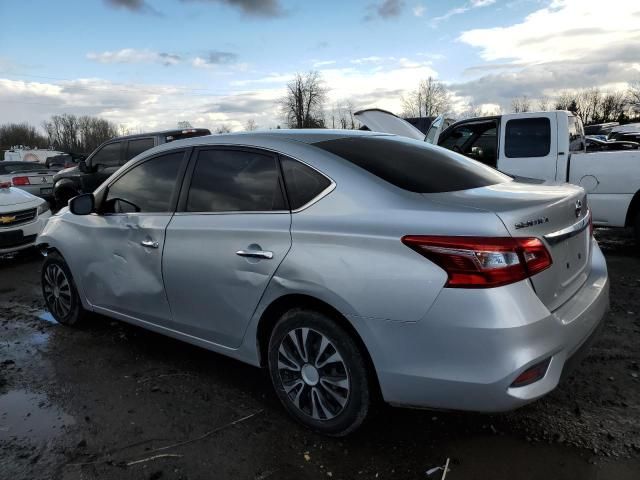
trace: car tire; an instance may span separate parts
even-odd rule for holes
[[[635,236],[636,244],[640,246],[640,212],[637,214],[635,218],[634,227],[634,232]]]
[[[363,353],[351,334],[330,317],[317,311],[297,308],[285,313],[277,323],[271,335],[268,350],[268,360],[271,379],[277,395],[286,409],[296,420],[316,432],[332,436],[344,436],[356,430],[365,420],[370,410],[372,392],[369,369]]]
[[[87,313],[83,307],[74,281],[68,266],[62,256],[56,252],[52,252],[47,255],[42,266],[41,279],[43,297],[47,308],[57,322],[69,326],[76,326],[80,324],[85,320]]]

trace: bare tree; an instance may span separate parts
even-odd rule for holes
[[[541,111],[548,111],[548,110],[550,106],[550,101],[548,97],[546,96],[542,96],[538,101],[538,110]]]
[[[84,116],[78,117],[74,115],[66,114],[61,115],[54,115],[47,121],[43,122],[43,127],[48,137],[48,143],[57,149],[70,152],[79,152],[90,153],[99,145],[105,141],[118,135],[118,127],[114,124],[104,119],[94,117]],[[124,126],[119,127],[124,131]]]
[[[444,84],[435,80],[434,78],[429,77],[425,80],[421,80],[416,90],[409,92],[406,96],[402,96],[403,116],[408,117],[427,117],[436,116],[446,112],[450,107],[451,104],[449,91]]]
[[[230,132],[232,131],[230,126],[226,124],[221,124],[215,128],[215,132],[218,134],[232,133]]]
[[[0,126],[0,150],[5,150],[15,146],[21,145],[33,148],[46,148],[49,144],[48,139],[37,131],[35,127],[27,123],[23,123],[19,124],[7,124]]]
[[[636,80],[630,84],[627,94],[629,104],[632,109],[634,115],[640,115],[640,80]]]
[[[254,131],[258,129],[258,126],[254,119],[250,119],[246,122],[245,127],[246,131]]]
[[[292,81],[287,84],[287,92],[280,102],[283,115],[287,123],[290,128],[318,128],[324,127],[324,105],[326,98],[326,90],[319,72],[311,70],[308,74],[302,74],[298,73]]]
[[[188,121],[184,120],[182,121],[178,121],[177,123],[177,127],[182,129],[186,129],[193,128],[191,123]]]
[[[628,106],[628,99],[624,92],[620,91],[611,91],[609,92],[605,92],[600,103],[597,118],[594,119],[594,122],[600,122],[619,121],[623,118]]]
[[[521,96],[523,97],[514,98],[511,104],[513,113],[522,113],[531,111],[531,103],[527,96]]]

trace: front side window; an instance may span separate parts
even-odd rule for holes
[[[473,131],[470,127],[466,126],[462,126],[455,129],[445,138],[440,142],[440,146],[457,152],[462,154],[462,149],[465,144],[473,135]]]
[[[96,167],[114,167],[120,165],[121,151],[121,142],[115,142],[106,145],[93,156],[91,160],[91,164]]]
[[[184,156],[184,151],[178,151],[155,157],[136,166],[115,181],[108,189],[105,201],[105,213],[165,213],[171,211],[171,201],[175,188],[179,170]]]
[[[538,118],[530,118],[516,119],[507,121],[505,129],[505,155],[509,158],[519,158],[542,157],[549,155],[551,144],[551,132],[550,119],[543,117]]]
[[[331,185],[331,181],[323,175],[310,167],[302,163],[287,157],[281,157],[281,161],[285,182],[291,210],[295,210],[302,207],[310,202]]]
[[[141,138],[137,139],[129,140],[128,145],[128,149],[126,157],[126,161],[131,159],[149,149],[154,146],[154,138]]]
[[[280,181],[280,176],[276,156],[255,152],[235,150],[221,150],[204,150],[199,152],[193,173],[186,206],[187,212],[235,212],[270,211],[285,210],[286,207]]]
[[[364,136],[362,137],[350,137],[318,142],[313,145],[333,154],[361,168],[383,180],[405,190],[418,193],[436,193],[472,189],[506,182],[512,179],[489,167],[447,150],[424,143],[396,137],[386,137]]]

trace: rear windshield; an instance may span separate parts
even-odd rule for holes
[[[510,177],[506,176],[491,168],[445,149],[396,137],[377,137],[369,136],[336,139],[319,142],[313,145],[340,157],[362,168],[384,180],[402,189],[418,193],[436,193],[472,189],[509,181]]]
[[[14,172],[23,171],[27,171],[48,170],[44,165],[37,163],[31,163],[27,162],[21,163],[10,163],[0,162],[0,174],[9,174]]]

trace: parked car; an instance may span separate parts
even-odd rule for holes
[[[20,189],[12,187],[10,182],[0,181],[0,255],[10,254],[33,246],[37,236],[42,230],[51,214],[48,203],[44,200]]]
[[[585,135],[603,135],[605,136],[612,131],[612,129],[619,126],[619,122],[605,122],[607,123],[593,124],[584,126]]]
[[[373,130],[404,135],[410,138],[421,139],[462,154],[511,175],[548,181],[567,182],[581,186],[587,191],[595,225],[611,227],[634,227],[637,240],[640,245],[640,150],[606,151],[587,152],[582,124],[579,118],[567,111],[531,112],[468,119],[450,124],[444,117],[438,117],[433,123],[426,137],[402,119],[388,112],[374,109],[356,112],[356,118]]]
[[[51,199],[53,194],[53,176],[55,171],[47,168],[41,164],[25,161],[2,161],[0,164],[0,182],[10,182],[12,186],[25,190],[33,195],[47,199]]]
[[[54,156],[46,158],[45,164],[47,167],[58,171],[63,169],[70,168],[77,166],[81,160],[86,160],[86,155],[67,153],[59,155]]]
[[[629,141],[608,141],[586,136],[585,138],[586,148],[586,152],[607,151],[636,150],[640,149],[640,143]]]
[[[80,159],[78,166],[62,170],[55,175],[53,191],[56,205],[60,207],[66,206],[69,199],[79,194],[91,192],[119,168],[131,159],[152,147],[180,139],[207,135],[211,133],[208,129],[192,128],[145,133],[114,138],[103,143],[84,161]]]
[[[517,408],[553,391],[567,367],[598,329],[608,305],[608,279],[605,260],[590,232],[591,213],[582,187],[520,183],[498,171],[441,148],[391,135],[327,130],[276,131],[191,138],[156,147],[122,167],[93,193],[76,197],[50,221],[37,242],[47,256],[42,269],[43,294],[48,307],[58,322],[76,326],[92,310],[268,369],[276,392],[289,414],[308,427],[327,434],[344,435],[358,427],[366,417],[375,397],[396,405],[494,412]]]

